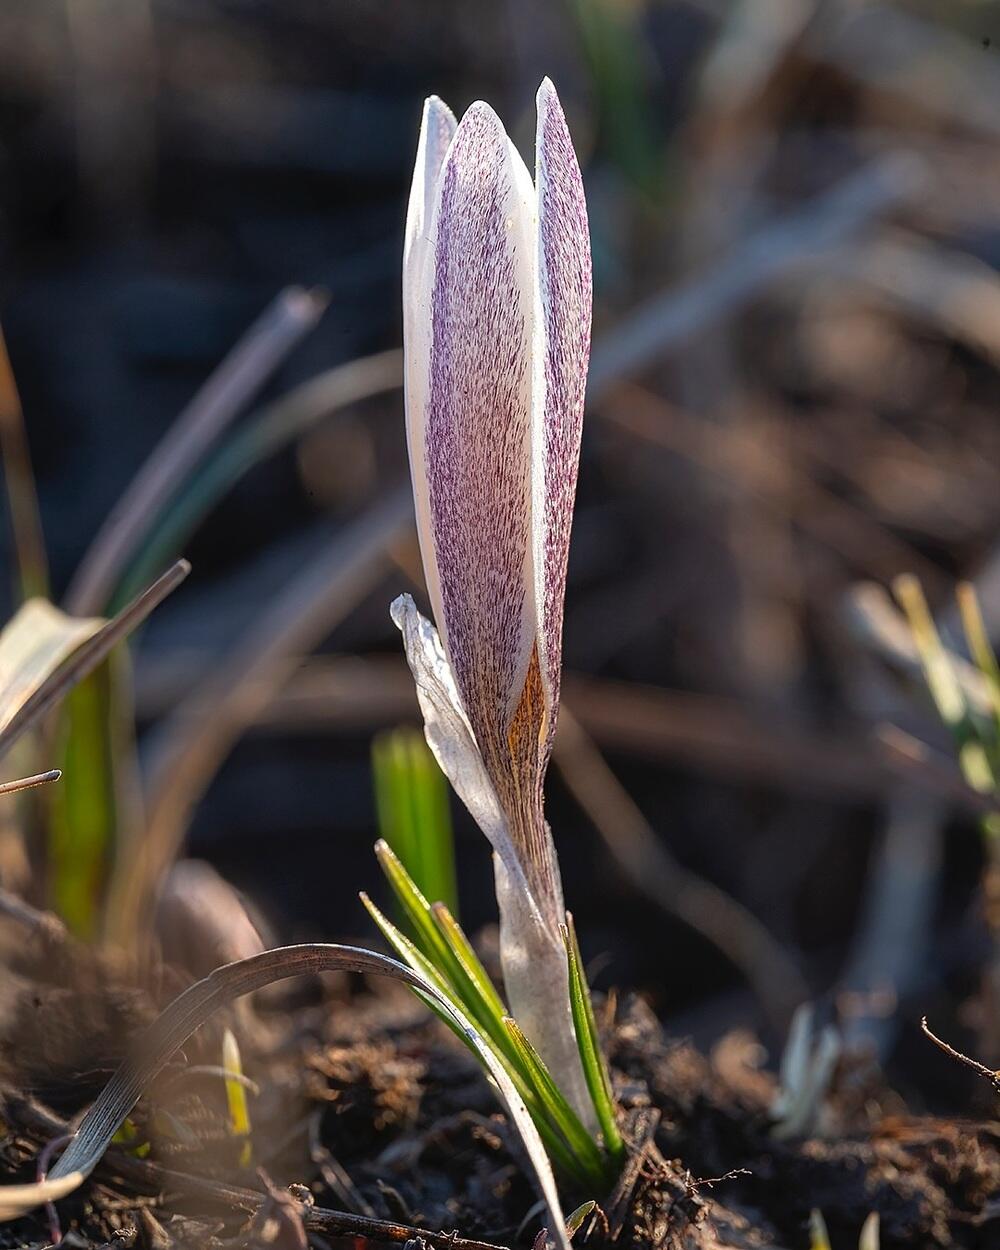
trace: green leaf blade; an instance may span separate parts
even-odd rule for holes
[[[589,990],[583,971],[579,948],[571,914],[567,912],[567,924],[561,927],[567,954],[571,1008],[584,1074],[608,1153],[618,1167],[624,1160],[624,1144],[616,1123],[613,1092],[608,1072],[602,1053]]]

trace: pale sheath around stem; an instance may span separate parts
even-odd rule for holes
[[[459,124],[443,102],[433,97],[425,105],[407,221],[403,274],[406,418],[416,515],[425,576],[437,631],[404,595],[392,605],[419,693],[429,743],[456,790],[493,845],[500,919],[502,960],[509,1007],[588,1126],[595,1125],[571,1022],[565,953],[559,932],[565,910],[557,858],[543,811],[542,789],[558,712],[564,591],[590,343],[592,291],[588,221],[580,171],[555,88],[545,79],[537,95],[536,170],[534,182],[495,113],[482,101],[471,106]]]

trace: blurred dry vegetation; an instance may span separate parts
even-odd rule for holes
[[[199,385],[282,287],[317,289],[298,342],[216,439],[223,447],[271,404],[292,434],[256,455],[182,542],[195,571],[140,636],[133,679],[149,817],[244,888],[285,938],[367,934],[356,891],[374,881],[369,743],[376,730],[415,718],[415,701],[386,604],[421,578],[405,504],[405,452],[396,355],[346,373],[338,367],[398,347],[400,231],[421,99],[435,91],[457,108],[487,97],[528,151],[534,88],[544,73],[556,80],[580,151],[592,217],[596,294],[593,365],[566,618],[566,718],[550,788],[550,816],[587,955],[607,960],[599,981],[644,989],[672,1029],[708,1041],[743,1019],[781,1027],[798,996],[830,995],[852,1031],[875,1042],[903,1090],[964,1107],[970,1090],[940,1091],[963,1075],[926,1053],[912,1022],[927,1008],[959,1027],[987,947],[975,897],[981,851],[972,808],[947,767],[924,768],[876,732],[888,721],[945,753],[950,749],[902,649],[891,647],[892,611],[857,586],[915,572],[947,624],[954,580],[974,579],[995,634],[1000,628],[1000,11],[991,3],[865,3],[860,0],[571,0],[398,4],[296,0],[6,0],[0,10],[0,311],[25,414],[57,599],[62,596],[106,516]],[[492,917],[488,864],[480,838],[457,812],[463,913],[471,929]]]

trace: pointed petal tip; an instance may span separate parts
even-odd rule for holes
[[[398,629],[403,630],[406,617],[414,608],[414,601],[410,593],[402,593],[393,600],[389,609],[391,619]]]
[[[436,95],[431,95],[425,98],[423,109],[423,117],[425,121],[429,119],[436,113],[453,124],[457,124],[455,116],[452,110],[442,98]]]
[[[481,125],[493,131],[506,142],[507,138],[506,130],[502,121],[490,104],[482,100],[476,100],[467,109],[458,125],[458,133],[462,133]]]
[[[536,94],[536,112],[540,123],[547,114],[553,114],[565,124],[565,116],[559,95],[552,80],[547,75],[541,83]]]

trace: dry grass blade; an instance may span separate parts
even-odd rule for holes
[[[86,1177],[80,1173],[69,1173],[57,1179],[50,1178],[40,1182],[0,1187],[0,1222],[14,1219],[44,1203],[57,1201],[77,1189]]]
[[[7,491],[13,547],[17,561],[20,592],[23,599],[48,595],[48,567],[34,478],[20,401],[4,339],[0,333],[0,450],[2,454],[4,483]]]
[[[968,784],[961,770],[951,757],[940,752],[893,724],[883,723],[875,728],[874,741],[885,759],[900,780],[930,795],[952,802],[969,813],[984,816],[997,813],[1000,808],[1000,800],[993,793],[981,793]]]
[[[141,549],[137,551],[116,593],[119,597],[147,581],[150,572],[179,552],[210,510],[253,466],[342,409],[376,395],[399,388],[402,383],[402,351],[392,350],[344,363],[309,379],[250,416],[208,457],[158,517]]]
[[[888,593],[882,586],[869,582],[859,582],[852,587],[846,597],[845,607],[849,624],[863,641],[889,661],[911,676],[922,680],[923,674],[919,652],[905,615],[898,609]],[[977,712],[988,717],[992,708],[990,692],[982,673],[962,655],[949,650],[948,660],[955,673],[963,695]]]
[[[733,252],[707,273],[640,306],[596,344],[592,353],[588,394],[592,403],[610,381],[641,370],[658,359],[665,348],[686,342],[707,325],[737,310],[768,284],[819,252],[855,233],[913,195],[923,180],[923,164],[916,155],[899,153],[870,162],[812,201],[768,224],[735,246]]]
[[[116,616],[88,637],[60,667],[48,676],[21,704],[0,732],[0,756],[74,685],[94,670],[118,643],[131,633],[190,572],[190,564],[181,559]]]
[[[0,795],[6,795],[18,792],[58,780],[62,775],[60,769],[53,769],[42,773],[6,782],[0,784]]]
[[[263,384],[305,334],[313,328],[328,303],[325,293],[288,287],[245,334],[174,423],[134,478],[106,521],[80,565],[66,598],[68,609],[75,615],[89,615],[105,608],[128,557],[156,515],[198,463],[207,449]]]
[[[50,1174],[47,1187],[61,1181],[65,1187],[55,1195],[38,1184],[0,1188],[0,1217],[9,1219],[76,1188],[97,1165],[116,1132],[145,1089],[173,1054],[222,1005],[273,983],[295,976],[342,970],[387,976],[408,985],[432,1000],[474,1048],[495,1081],[522,1140],[546,1204],[549,1221],[561,1250],[570,1250],[564,1219],[552,1172],[538,1133],[506,1070],[461,1011],[424,978],[393,959],[363,949],[329,944],[313,944],[273,949],[215,970],[176,998],[139,1039],[134,1057],[123,1064],[87,1112],[75,1137]]]
[[[22,926],[28,933],[56,946],[68,943],[71,939],[63,922],[52,912],[40,911],[15,894],[0,887],[0,916]]]
[[[131,856],[123,857],[112,886],[108,937],[133,950],[141,918],[147,914],[151,895],[181,845],[190,813],[235,741],[277,692],[308,650],[319,644],[373,587],[386,569],[388,547],[400,539],[411,523],[409,491],[399,490],[338,534],[328,549],[269,606],[228,659],[177,708],[154,743],[149,771],[147,830]]]
[[[783,1029],[794,1007],[806,998],[807,987],[794,963],[756,917],[725,892],[676,863],[589,737],[563,704],[553,757],[565,784],[595,826],[613,857],[641,893],[706,937],[744,973],[773,1022]]]
[[[0,732],[8,726],[25,703],[83,644],[100,630],[105,623],[101,618],[77,618],[69,616],[44,599],[34,598],[25,603],[6,624],[0,632]]]

